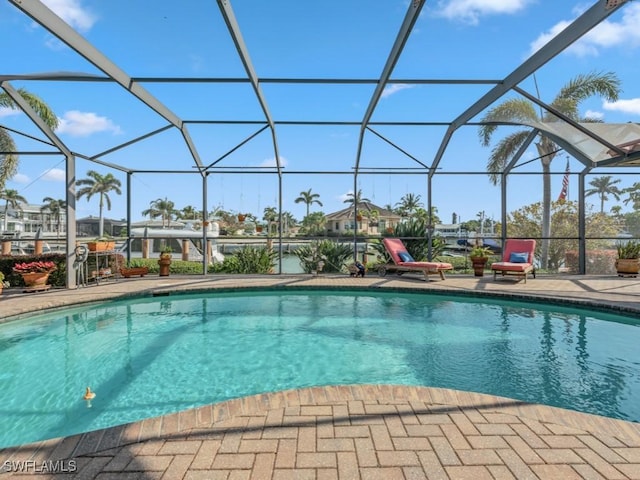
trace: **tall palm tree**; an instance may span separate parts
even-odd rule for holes
[[[627,187],[622,191],[629,196],[623,202],[625,205],[631,202],[634,210],[636,211],[640,210],[640,182],[635,182],[631,187]]]
[[[263,212],[263,218],[267,223],[267,232],[270,236],[272,232],[272,225],[276,225],[278,220],[278,210],[274,207],[266,207]]]
[[[0,199],[5,200],[4,217],[4,223],[3,230],[7,232],[8,226],[8,209],[11,208],[18,211],[22,212],[22,207],[21,209],[20,203],[27,203],[26,198],[20,195],[18,191],[13,189],[6,189],[4,190],[0,190]],[[2,130],[0,128],[0,133]]]
[[[153,219],[161,216],[162,222],[162,226],[164,229],[166,221],[166,227],[170,227],[171,220],[176,213],[178,213],[176,209],[173,201],[169,201],[166,197],[164,199],[160,198],[150,202],[150,208],[143,211],[142,214],[144,216],[149,215]]]
[[[201,218],[200,210],[193,206],[187,205],[180,210],[176,212],[177,218],[188,220],[195,220]]]
[[[17,148],[13,139],[5,129],[0,128],[0,152],[5,152],[0,154],[0,190],[4,189],[5,183],[17,173],[19,162],[19,156],[15,153],[5,153],[8,152],[16,152]],[[22,88],[17,91],[42,120],[54,131],[58,126],[58,119],[52,110],[37,96]],[[15,110],[19,108],[10,96],[5,92],[0,92],[0,107],[9,108]]]
[[[585,192],[585,196],[596,194],[600,197],[601,208],[599,213],[604,213],[604,203],[609,199],[608,195],[612,195],[616,200],[620,200],[620,195],[624,192],[614,185],[620,183],[621,179],[612,180],[612,176],[604,176],[595,178],[588,183],[594,188],[587,189]]]
[[[597,121],[597,119],[580,117],[578,108],[583,101],[595,95],[603,97],[609,101],[616,101],[620,92],[620,81],[613,72],[603,73],[592,72],[588,74],[576,76],[562,88],[550,105],[571,119],[584,122]],[[535,105],[528,100],[521,98],[512,98],[488,110],[481,120],[482,124],[479,128],[479,136],[483,146],[489,146],[499,123],[507,121],[521,123],[532,121],[539,122],[550,122],[557,121],[557,117],[548,112],[539,115]],[[538,134],[536,145],[543,172],[543,200],[541,255],[541,268],[547,267],[550,231],[551,207],[551,181],[550,166],[559,148],[549,137]],[[492,150],[488,160],[487,169],[491,181],[495,185],[499,182],[501,173],[509,161],[522,145],[530,134],[530,129],[514,131],[499,141]]]
[[[87,178],[76,181],[76,185],[82,188],[77,191],[77,198],[79,199],[86,196],[88,201],[95,195],[99,195],[99,236],[102,237],[104,233],[104,225],[103,210],[106,203],[107,210],[111,210],[111,200],[109,196],[110,191],[121,195],[121,182],[110,173],[102,175],[95,171],[91,170],[87,172]]]
[[[361,188],[355,194],[352,192],[348,193],[346,198],[343,203],[348,203],[352,205],[354,204],[359,205],[364,202],[371,202],[371,200],[365,197],[363,197]]]
[[[412,193],[408,193],[403,196],[398,204],[398,210],[402,216],[409,216],[413,213],[419,208],[423,206],[421,201],[421,196]]]
[[[317,203],[322,208],[323,204],[319,199],[320,195],[312,192],[311,188],[307,191],[300,192],[300,196],[295,199],[295,203],[306,203],[306,216],[308,216],[310,212],[310,207],[313,203]]]
[[[66,202],[61,199],[55,199],[51,197],[46,197],[42,199],[44,204],[40,210],[43,213],[49,213],[50,219],[55,220],[57,228],[57,236],[59,236],[61,229],[61,219],[62,213],[66,208]]]

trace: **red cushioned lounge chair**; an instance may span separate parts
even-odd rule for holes
[[[491,268],[494,274],[494,281],[499,272],[502,276],[511,275],[522,276],[526,284],[527,274],[531,273],[535,279],[534,255],[536,244],[536,240],[524,239],[510,239],[505,242],[503,253],[502,261],[492,263]]]
[[[406,272],[423,272],[425,281],[429,281],[429,273],[437,273],[443,281],[445,278],[444,271],[453,269],[452,264],[443,262],[431,262],[415,261],[408,252],[402,240],[398,238],[384,238],[382,241],[393,262],[393,265],[387,265],[379,267],[378,272],[379,276],[385,276],[388,271],[395,271],[399,274]]]

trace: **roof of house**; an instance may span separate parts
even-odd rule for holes
[[[380,218],[385,218],[400,219],[401,217],[393,211],[376,205],[370,202],[360,202],[358,205],[358,211],[369,211],[377,210]],[[353,204],[341,210],[325,215],[326,220],[348,219],[353,218],[354,214]]]

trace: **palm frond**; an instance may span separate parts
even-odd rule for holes
[[[603,72],[589,72],[591,73],[578,75],[567,83],[560,91],[552,104],[555,107],[556,102],[568,100],[575,102],[577,104],[590,97],[596,95],[604,98],[609,101],[614,101],[618,99],[621,88],[621,82],[615,73],[611,72],[601,73]]]
[[[482,117],[481,122],[520,122],[525,123],[532,121],[540,121],[533,104],[526,99],[510,99],[492,108]],[[494,124],[480,125],[479,132],[479,136],[483,146],[489,146],[491,142],[491,137],[499,125]]]
[[[530,130],[522,130],[512,133],[500,140],[492,150],[487,163],[487,169],[491,181],[494,185],[498,184],[501,174],[507,163],[511,159],[526,140],[530,134]]]

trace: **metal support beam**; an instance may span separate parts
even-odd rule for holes
[[[147,91],[73,29],[39,0],[24,1],[18,0],[9,0],[14,6],[22,11],[47,30],[111,78],[154,111],[180,130],[196,164],[201,167],[200,157],[181,119]]]
[[[587,167],[580,172],[578,186],[579,190],[578,197],[578,239],[579,243],[578,248],[578,273],[582,275],[586,274],[586,212],[585,189],[586,175],[590,172],[591,168]]]
[[[251,83],[259,103],[272,132],[272,138],[274,151],[278,174],[281,175],[281,168],[277,136],[275,130],[275,124],[269,110],[267,103],[260,86],[258,77],[251,62],[249,54],[243,39],[241,31],[232,8],[230,0],[217,0],[217,2],[235,46]]]
[[[361,156],[363,139],[366,128],[381,97],[411,32],[426,0],[413,0],[410,4],[389,56],[386,62],[362,121],[361,125],[355,166],[356,174],[359,166]]]
[[[587,136],[614,151],[622,156],[625,152],[614,144],[612,144],[605,139],[592,132],[580,124],[553,107],[540,100],[535,96],[530,94],[517,86],[512,89],[527,98],[527,99],[543,108],[555,116],[561,119]]]
[[[599,0],[571,24],[552,39],[518,67],[499,84],[494,87],[453,121],[443,140],[434,160],[432,167],[436,169],[454,130],[465,124],[492,104],[534,72],[563,51],[613,13],[620,7],[622,3],[612,7],[607,0]]]
[[[66,275],[66,285],[68,289],[76,288],[77,284],[76,271],[73,267],[75,260],[76,226],[75,205],[75,184],[76,180],[75,161],[74,155],[32,108],[13,86],[8,82],[0,82],[0,85],[13,101],[29,118],[41,131],[58,150],[64,154],[66,159],[65,166],[66,196],[65,195],[66,207],[66,260],[67,264]]]

